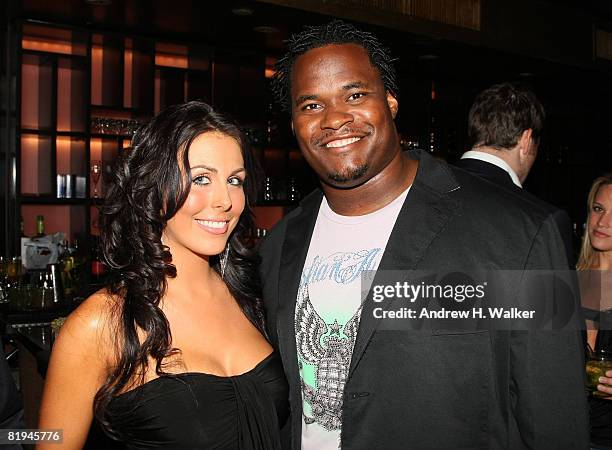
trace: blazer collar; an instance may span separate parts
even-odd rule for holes
[[[280,354],[290,383],[295,380],[299,380],[299,371],[297,363],[297,355],[295,327],[295,310],[297,294],[303,268],[323,195],[322,191],[316,190],[304,199],[288,220],[286,227],[285,239],[282,247],[279,274],[279,284],[278,289],[279,301],[277,321],[277,329]],[[292,408],[297,407],[301,408],[301,401],[296,397],[292,403]],[[291,393],[297,396],[300,392],[299,387],[294,387]],[[295,411],[298,415],[301,421],[301,413]]]
[[[522,189],[514,183],[510,174],[500,167],[488,162],[471,158],[464,158],[456,162],[456,166],[464,169],[473,174],[497,184],[510,189]]]
[[[516,187],[521,188],[523,187],[521,182],[517,174],[511,166],[503,159],[495,155],[485,152],[475,150],[471,150],[463,154],[460,161],[464,160],[479,161],[498,168],[507,174],[511,181]]]
[[[419,161],[418,171],[414,182],[401,209],[381,260],[373,284],[377,284],[381,271],[392,270],[413,270],[418,268],[421,261],[430,245],[444,228],[450,219],[460,208],[459,202],[451,198],[448,194],[461,188],[446,164],[438,161],[428,154],[419,150],[410,152],[408,156]],[[373,333],[379,325],[381,319],[375,319],[373,312],[374,304],[370,301],[365,301],[361,315],[359,327],[351,361],[349,377],[357,366]],[[376,305],[392,309],[393,302],[387,302]]]

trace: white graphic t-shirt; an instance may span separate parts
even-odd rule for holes
[[[337,450],[340,444],[341,416],[344,389],[360,319],[361,305],[361,272],[368,270],[376,270],[379,264],[397,217],[407,195],[408,189],[391,203],[378,211],[362,216],[341,216],[333,212],[324,197],[319,212],[301,278],[296,304],[295,321],[297,352],[303,403],[302,430],[302,448],[309,450]]]

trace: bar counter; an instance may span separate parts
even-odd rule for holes
[[[17,311],[8,309],[8,305],[0,305],[0,335],[4,335],[4,339],[12,344],[18,349],[19,385],[23,400],[25,424],[27,428],[37,428],[38,413],[42,396],[44,381],[50,357],[53,340],[51,322],[58,317],[66,317],[80,302],[73,302],[49,310],[33,311]]]

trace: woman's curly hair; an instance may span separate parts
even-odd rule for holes
[[[167,221],[175,215],[187,199],[192,181],[188,157],[191,143],[202,133],[217,132],[231,137],[237,141],[241,149],[247,175],[244,184],[246,201],[244,211],[228,242],[228,257],[223,279],[244,313],[259,331],[265,335],[263,307],[255,253],[245,244],[244,237],[253,224],[250,206],[256,197],[256,165],[248,145],[248,140],[237,125],[202,102],[193,101],[188,103],[169,107],[160,113],[134,135],[131,149],[126,150],[116,163],[104,205],[101,211],[101,243],[105,262],[109,266],[108,291],[111,296],[122,299],[116,306],[115,337],[117,362],[93,400],[95,416],[104,430],[112,437],[120,437],[110,422],[109,404],[112,398],[126,389],[143,383],[149,357],[156,361],[155,369],[157,376],[170,375],[164,371],[164,358],[180,351],[172,347],[172,339],[168,321],[159,305],[167,287],[166,277],[176,277],[176,268],[172,263],[168,247],[164,246],[161,239]],[[210,258],[210,265],[220,273],[220,259],[218,255]],[[144,333],[144,341],[140,342],[138,330]]]

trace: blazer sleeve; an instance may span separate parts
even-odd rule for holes
[[[573,311],[570,322],[561,329],[547,329],[515,330],[511,332],[509,357],[510,371],[510,392],[511,406],[517,432],[510,434],[510,448],[521,448],[540,449],[545,448],[586,449],[589,441],[588,409],[584,386],[585,380],[584,358],[579,322],[579,297],[570,307]],[[550,216],[543,223],[534,240],[525,268],[529,277],[529,270],[563,270],[573,286],[573,293],[578,292],[575,273],[568,271],[566,248],[554,217]],[[554,286],[534,301],[557,302],[559,293]]]
[[[278,335],[276,327],[277,317],[277,310],[279,299],[278,295],[280,258],[284,233],[284,225],[282,222],[274,228],[270,234],[263,239],[259,248],[260,262],[260,268],[259,272],[262,285],[262,293],[266,317],[266,329],[270,342],[276,350],[278,347]]]
[[[575,267],[577,261],[577,257],[573,242],[573,232],[570,218],[565,211],[559,209],[554,212],[553,217],[558,229],[566,252],[569,265],[571,268]]]

